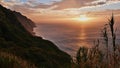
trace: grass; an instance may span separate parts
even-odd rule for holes
[[[100,41],[98,40],[96,41],[93,47],[89,49],[90,48],[80,47],[80,48],[77,53],[76,58],[76,66],[75,64],[74,68],[120,68],[120,45],[116,45],[116,35],[114,25],[115,24],[114,20],[114,16],[112,15],[111,19],[110,19],[108,24],[104,26],[104,29],[102,31],[102,36],[105,43],[105,51],[104,49],[100,49],[101,45],[100,46]],[[109,38],[112,38],[112,48],[111,50],[109,49],[111,45],[108,45],[108,43],[109,43],[111,39]],[[109,34],[110,33],[112,34]]]
[[[0,68],[37,68],[35,65],[29,62],[18,57],[12,54],[3,52],[0,51]]]

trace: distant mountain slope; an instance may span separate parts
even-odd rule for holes
[[[35,26],[34,22],[29,19],[25,16],[24,16],[20,13],[14,11],[14,13],[19,21],[25,28],[27,31],[34,35],[33,29]]]
[[[51,42],[52,41],[42,39],[42,38],[35,36],[34,37],[31,33],[33,32],[31,32],[32,28],[30,28],[35,26],[32,22],[31,20],[30,20],[18,13],[5,8],[0,5],[0,51],[9,53],[14,54],[19,57],[30,62],[35,64],[38,68],[70,68],[71,61],[71,57],[69,55],[62,51],[58,49],[58,47]],[[30,22],[27,22],[28,21]]]

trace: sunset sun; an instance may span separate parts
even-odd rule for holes
[[[85,15],[81,15],[78,17],[74,18],[74,20],[82,22],[86,22],[92,19],[92,18]]]
[[[91,19],[85,15],[83,15],[78,18],[79,21],[84,21],[82,22],[87,21]]]

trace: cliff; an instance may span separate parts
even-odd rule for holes
[[[28,60],[27,61],[32,63],[36,65],[36,67],[41,68],[70,68],[71,60],[71,59],[70,55],[69,55],[64,52],[60,50],[59,49],[55,44],[48,40],[43,39],[39,37],[31,35],[34,33],[31,32],[33,27],[35,26],[33,22],[24,16],[23,17],[20,13],[13,11],[12,11],[3,7],[4,6],[0,6],[0,51],[4,52],[5,53],[7,52],[8,53],[16,55],[18,57],[19,57],[24,60]]]

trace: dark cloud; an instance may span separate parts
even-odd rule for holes
[[[101,5],[106,4],[106,2],[98,2],[97,5]]]
[[[90,5],[93,6],[94,6],[106,4],[108,2],[104,2],[100,1],[102,2],[97,2]]]

